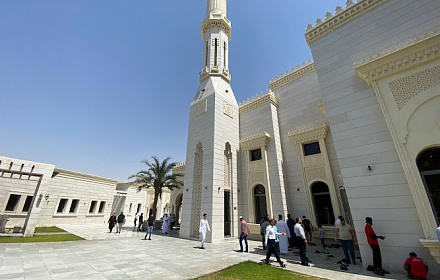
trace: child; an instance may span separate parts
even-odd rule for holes
[[[328,247],[325,243],[325,231],[326,230],[322,229],[322,225],[318,225],[319,230],[318,231],[319,236],[321,240],[322,246],[323,244],[323,249],[326,249]]]

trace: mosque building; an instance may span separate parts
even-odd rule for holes
[[[247,219],[251,235],[259,239],[259,219],[267,214],[273,217],[290,214],[294,217],[308,216],[314,226],[321,224],[330,238],[334,236],[334,222],[340,214],[354,227],[359,241],[360,252],[364,265],[372,263],[372,254],[364,233],[365,217],[373,217],[375,232],[388,237],[381,244],[384,267],[399,271],[409,252],[414,251],[427,260],[431,275],[440,275],[440,244],[436,235],[440,214],[440,20],[440,1],[428,0],[348,0],[344,8],[338,7],[306,28],[305,38],[312,52],[313,60],[308,60],[270,80],[269,89],[238,104],[232,91],[228,56],[231,33],[231,23],[227,16],[227,0],[207,0],[206,18],[202,21],[203,61],[199,87],[190,106],[186,161],[175,167],[174,172],[184,175],[184,187],[171,194],[170,210],[181,220],[180,237],[197,238],[200,217],[207,212],[212,231],[207,238],[207,242],[218,242],[239,236],[239,215]]]

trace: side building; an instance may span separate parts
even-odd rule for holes
[[[8,219],[4,227],[24,229],[24,236],[32,236],[36,227],[44,227],[65,224],[105,224],[112,213],[124,212],[127,218],[127,225],[131,225],[137,212],[146,214],[152,211],[152,203],[154,196],[154,189],[144,189],[140,190],[135,186],[115,180],[57,168],[54,165],[16,159],[0,156],[0,220]],[[164,193],[158,205],[157,218],[161,217],[169,208],[170,191]]]

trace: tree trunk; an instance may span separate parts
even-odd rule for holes
[[[154,197],[153,206],[153,218],[156,219],[157,210],[157,206],[158,198],[161,192],[160,191],[160,190],[155,189]]]

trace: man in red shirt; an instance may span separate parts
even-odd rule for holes
[[[241,215],[239,218],[241,222],[241,232],[239,241],[240,245],[240,252],[243,252],[243,247],[242,241],[245,240],[246,249],[244,252],[248,252],[248,242],[247,238],[248,234],[248,228],[247,223],[243,218]]]
[[[425,280],[427,276],[428,270],[423,261],[423,260],[417,257],[416,253],[412,252],[410,254],[409,252],[409,257],[405,262],[403,266],[405,270],[406,270],[408,274],[408,278],[412,279],[421,280]]]
[[[365,231],[367,238],[368,243],[370,246],[373,252],[373,259],[374,273],[377,275],[384,276],[384,274],[389,274],[389,272],[385,270],[382,269],[382,261],[380,249],[378,241],[378,239],[385,239],[385,237],[383,236],[377,236],[374,231],[372,227],[373,222],[371,217],[366,217],[366,222]]]

